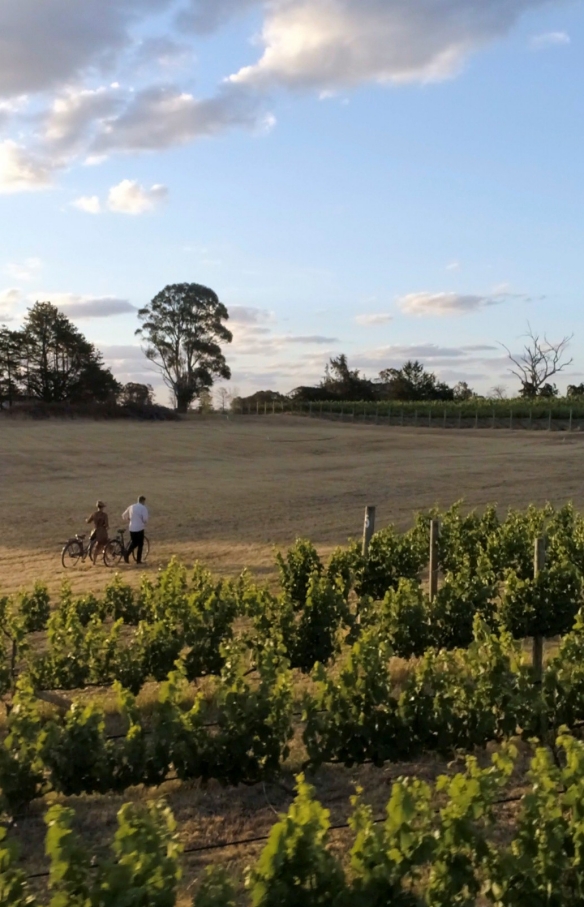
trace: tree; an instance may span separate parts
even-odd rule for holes
[[[567,392],[568,397],[584,397],[584,383],[580,383],[579,385],[568,385]]]
[[[567,348],[574,335],[565,336],[560,342],[552,343],[545,334],[542,340],[533,330],[528,323],[528,331],[524,348],[521,354],[514,356],[505,345],[501,344],[506,351],[513,366],[510,370],[521,382],[520,396],[528,398],[534,398],[540,396],[554,396],[548,380],[571,364],[573,360],[565,358]]]
[[[228,388],[222,386],[216,389],[216,395],[219,407],[222,412],[225,412],[229,407],[232,397],[231,393]]]
[[[3,326],[0,329],[0,408],[5,402],[11,407],[19,394],[22,374],[21,363],[22,337],[20,332],[10,330]]]
[[[37,303],[28,311],[21,333],[21,357],[22,385],[26,394],[47,403],[64,402],[106,401],[117,396],[120,386],[109,369],[104,366],[101,354],[54,305],[48,302]]]
[[[408,360],[401,369],[389,368],[380,372],[379,379],[382,386],[381,394],[384,398],[402,401],[454,400],[454,391],[444,383],[438,381],[434,374],[426,371],[421,362]]]
[[[325,369],[325,376],[320,386],[333,397],[343,400],[366,400],[373,399],[374,393],[372,382],[361,376],[359,370],[349,368],[347,356],[343,353],[338,356],[331,358]]]
[[[167,386],[173,394],[177,411],[185,412],[195,399],[213,386],[215,378],[230,379],[231,373],[220,345],[232,342],[232,335],[224,323],[229,317],[227,309],[212,290],[201,285],[184,283],[167,286],[155,296],[151,303],[139,311],[138,316],[143,324],[136,332],[146,343],[145,355],[160,369]]]
[[[507,388],[503,385],[495,385],[489,393],[489,398],[496,400],[503,400],[507,398]]]
[[[453,388],[453,396],[456,401],[466,401],[473,398],[475,395],[473,391],[470,387],[467,382],[463,381],[459,381]]]
[[[120,405],[135,405],[141,407],[154,404],[154,392],[152,386],[140,383],[129,382],[122,387],[119,399]]]

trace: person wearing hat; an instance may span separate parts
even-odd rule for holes
[[[94,523],[94,529],[91,536],[95,541],[95,545],[92,554],[93,563],[96,563],[98,554],[105,548],[108,541],[109,518],[105,510],[106,505],[101,501],[97,501],[96,505],[96,509],[86,520],[87,524]]]

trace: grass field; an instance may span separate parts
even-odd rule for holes
[[[298,536],[309,536],[323,553],[361,533],[364,505],[377,504],[379,526],[391,521],[407,526],[415,509],[438,504],[446,507],[462,496],[470,507],[497,501],[501,507],[571,500],[583,507],[582,468],[584,437],[555,433],[419,430],[343,424],[284,416],[194,419],[176,424],[145,424],[0,421],[0,494],[3,529],[0,541],[0,595],[44,579],[55,590],[65,575],[60,563],[60,546],[69,535],[81,529],[98,496],[107,502],[113,530],[118,527],[121,511],[142,492],[151,508],[152,555],[148,570],[155,569],[175,553],[189,564],[198,558],[219,573],[235,574],[245,566],[266,577],[274,571],[273,546],[287,547]],[[217,785],[166,783],[159,791],[132,789],[119,796],[60,797],[78,810],[78,829],[98,847],[111,832],[115,812],[124,801],[165,795],[176,814],[184,844],[197,847],[264,834],[290,799],[288,791],[301,762],[301,753],[294,751],[282,785],[277,784],[224,790]],[[321,769],[314,781],[319,795],[332,812],[332,822],[344,820],[355,781],[362,783],[369,799],[380,811],[387,800],[391,778],[404,773],[430,778],[447,768],[443,760],[430,756],[418,762],[375,769],[370,765],[348,770],[336,765]],[[193,883],[204,864],[224,860],[240,870],[259,852],[259,846],[192,855],[186,863],[182,904],[190,903]],[[43,868],[43,804],[37,801],[19,823],[18,836],[26,843],[24,864],[28,872]],[[106,567],[85,565],[68,573],[76,591],[100,590],[112,577]],[[80,696],[107,703],[109,693],[85,692]],[[138,583],[140,570],[122,566],[125,575]],[[345,846],[347,833],[338,834],[338,846]],[[149,690],[142,697],[147,708]]]
[[[578,507],[584,504],[583,470],[584,438],[577,434],[404,429],[370,425],[351,425],[287,416],[226,418],[218,417],[160,424],[73,422],[0,422],[0,497],[3,528],[0,538],[0,591],[6,594],[41,578],[55,589],[65,574],[60,562],[60,547],[69,536],[84,529],[84,520],[99,497],[107,502],[112,531],[121,526],[120,513],[142,492],[150,506],[151,570],[175,554],[189,563],[199,559],[216,571],[233,575],[246,566],[262,575],[273,570],[273,545],[288,546],[299,536],[310,537],[323,552],[361,533],[364,505],[377,504],[378,526],[393,521],[407,526],[414,510],[437,504],[447,506],[462,497],[472,507],[495,501],[502,507],[573,500]],[[112,576],[106,567],[86,564],[68,573],[76,590],[100,590]],[[124,572],[138,580],[140,572],[129,566]]]

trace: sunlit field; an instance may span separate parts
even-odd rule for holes
[[[298,537],[309,537],[323,553],[361,533],[364,505],[376,504],[378,527],[392,521],[407,527],[415,510],[438,504],[444,507],[463,497],[470,507],[495,502],[502,508],[545,502],[584,504],[582,462],[584,439],[578,435],[478,430],[418,430],[369,425],[350,425],[291,416],[235,417],[218,416],[175,423],[0,422],[0,494],[3,529],[0,539],[0,590],[7,594],[40,578],[56,589],[67,574],[75,591],[101,590],[112,576],[103,564],[93,567],[88,561],[71,572],[62,570],[60,548],[69,536],[87,529],[84,522],[99,497],[107,503],[112,533],[122,526],[121,513],[140,494],[145,494],[151,514],[149,571],[176,555],[189,564],[199,559],[216,572],[232,575],[247,567],[261,575],[273,571],[273,546],[287,546]],[[140,579],[136,566],[122,567],[129,578]]]

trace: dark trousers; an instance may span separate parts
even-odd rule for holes
[[[139,565],[142,561],[142,557],[144,542],[144,530],[136,532],[130,532],[131,542],[128,552],[129,557],[135,549],[137,550],[136,560]]]

